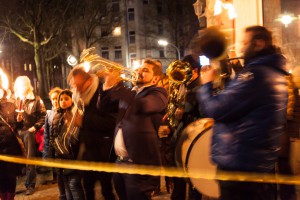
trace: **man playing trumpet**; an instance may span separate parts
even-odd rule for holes
[[[109,67],[104,67],[96,72],[97,75],[86,72],[82,63],[74,68],[70,73],[68,77],[68,80],[70,84],[75,90],[84,103],[84,115],[78,115],[77,124],[81,126],[80,133],[80,146],[79,159],[88,161],[109,162],[113,162],[116,156],[110,155],[113,142],[113,136],[116,123],[116,119],[118,112],[118,107],[119,101],[115,98],[116,94],[123,90],[127,90],[124,86],[118,69],[114,69],[113,66]],[[106,200],[110,200],[115,199],[113,192],[112,185],[111,174],[109,173],[90,171],[83,172],[83,185],[87,199],[95,199],[94,187],[97,180],[100,180],[102,193]]]
[[[202,86],[198,94],[198,98],[203,109],[207,115],[215,120],[213,128],[213,132],[211,148],[211,155],[213,162],[217,164],[219,170],[230,171],[234,172],[238,171],[247,172],[274,173],[279,147],[279,138],[283,131],[286,118],[286,112],[288,93],[286,75],[289,75],[284,69],[285,60],[278,48],[273,45],[271,32],[264,27],[260,26],[247,27],[245,31],[242,51],[244,55],[245,62],[245,66],[242,70],[225,88],[222,92],[215,95],[213,93],[213,81],[215,77],[215,71],[210,67],[202,68],[201,76]],[[248,182],[226,181],[220,181],[221,199],[226,200],[240,200],[244,199],[267,200],[271,200],[276,199],[276,185],[265,183]]]
[[[168,98],[167,92],[164,88],[156,86],[162,75],[162,66],[160,62],[150,59],[146,59],[138,70],[138,78],[136,82],[136,86],[133,89],[134,95],[130,102],[122,97],[120,106],[120,119],[117,124],[116,131],[116,135],[114,141],[114,149],[117,155],[117,163],[121,164],[160,165],[161,161],[159,151],[158,137],[157,136],[159,127],[165,110],[167,106]],[[114,176],[114,183],[120,200],[146,200],[151,199],[151,194],[156,188],[160,180],[159,177],[145,175],[127,174],[120,174],[116,173]]]

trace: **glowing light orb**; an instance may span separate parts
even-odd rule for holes
[[[71,55],[69,55],[67,59],[68,64],[72,66],[75,66],[78,62],[75,56]]]
[[[84,62],[84,64],[83,65],[86,72],[89,72],[90,68],[90,63],[88,62]]]
[[[292,16],[288,15],[283,15],[280,19],[281,22],[286,26],[287,26],[294,20]]]

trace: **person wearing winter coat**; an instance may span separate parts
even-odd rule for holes
[[[12,156],[20,156],[24,155],[24,147],[19,137],[19,141],[18,142],[17,129],[21,129],[23,124],[22,121],[22,115],[17,113],[15,110],[17,109],[14,103],[8,101],[5,96],[0,99],[0,154]],[[15,195],[16,185],[16,178],[22,174],[23,165],[9,162],[0,161],[0,199],[5,200],[13,200]],[[4,91],[3,89],[0,90]]]
[[[214,71],[210,66],[202,67],[201,76],[202,86],[198,92],[198,96],[202,108],[207,115],[215,120],[213,128],[213,132],[211,148],[211,158],[213,162],[217,164],[219,170],[234,172],[274,173],[280,147],[279,142],[279,138],[283,132],[286,119],[288,94],[287,87],[287,73],[284,68],[285,63],[285,59],[277,47],[273,45],[271,32],[264,27],[260,26],[253,26],[245,29],[242,52],[244,53],[245,66],[227,86],[218,94],[213,94],[213,81],[215,77]],[[276,199],[276,185],[267,183],[228,181],[219,181],[222,200],[239,200],[243,199],[260,200],[271,200]]]
[[[38,96],[34,94],[32,86],[30,80],[27,76],[20,76],[16,78],[14,86],[14,94],[16,99],[15,103],[18,109],[20,110],[24,120],[24,124],[23,128],[18,132],[24,144],[27,154],[27,158],[32,158],[36,156],[37,152],[35,136],[36,132],[44,125],[46,113],[46,109],[42,99]],[[31,195],[35,192],[36,178],[36,167],[33,165],[26,165],[26,179],[25,183],[26,189],[26,195]]]
[[[77,109],[72,100],[72,91],[65,88],[58,96],[59,108],[53,119],[51,132],[50,136],[50,142],[54,148],[55,154],[55,158],[61,159],[74,160],[77,158],[79,149],[79,128],[73,122],[74,117],[78,114]],[[59,189],[65,189],[65,196],[62,196],[63,192],[64,191],[60,192],[60,199],[64,199],[71,200],[76,199],[78,200],[85,199],[83,189],[81,182],[81,175],[78,170],[68,169],[57,169],[58,177],[63,180],[58,182]]]

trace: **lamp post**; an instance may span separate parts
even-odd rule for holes
[[[178,47],[170,43],[167,42],[169,41],[163,40],[158,40],[158,44],[161,46],[165,46],[169,45],[175,48],[177,52],[177,57],[180,61],[181,58],[180,57],[180,51]]]

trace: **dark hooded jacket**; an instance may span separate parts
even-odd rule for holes
[[[0,121],[0,154],[12,156],[21,156],[23,155],[22,150],[15,135],[14,135],[9,127],[1,120]],[[19,129],[22,128],[23,123],[17,123],[16,120],[16,114],[15,110],[16,108],[14,104],[14,103],[6,101],[8,100],[1,99],[0,102],[0,113],[1,115],[11,127],[15,129],[16,132],[18,128]],[[0,161],[0,179],[11,178],[21,175],[23,165],[18,164],[9,162]]]
[[[285,60],[283,56],[275,51],[266,51],[251,59],[247,60],[244,68],[226,87],[223,92],[213,96],[212,83],[208,83],[202,86],[198,93],[198,97],[207,115],[215,120],[213,128],[213,132],[211,148],[211,155],[213,162],[217,164],[220,169],[234,171],[265,172],[272,172],[275,167],[275,162],[278,156],[279,144],[279,138],[283,131],[286,115],[287,98],[288,98],[286,74],[283,68]]]

